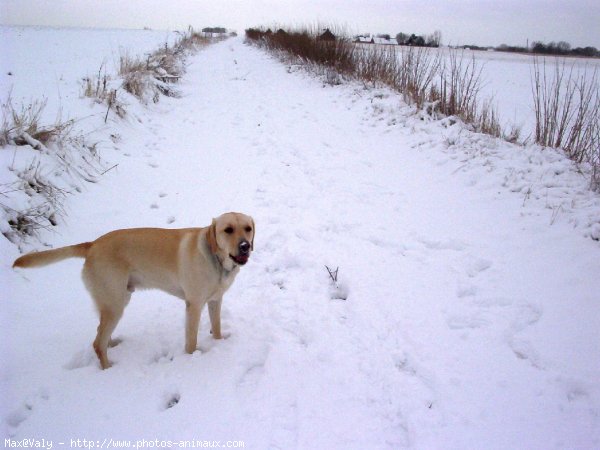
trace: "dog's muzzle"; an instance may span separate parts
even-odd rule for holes
[[[250,243],[246,240],[242,240],[238,247],[238,256],[229,255],[232,260],[238,265],[242,265],[246,264],[249,258],[251,247]]]

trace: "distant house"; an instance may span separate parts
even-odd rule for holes
[[[202,33],[204,34],[204,37],[212,38],[215,37],[220,37],[225,36],[225,35],[227,31],[225,28],[221,27],[206,27],[202,29]]]
[[[318,38],[319,40],[324,41],[334,41],[336,40],[336,36],[328,29],[326,29]]]
[[[381,45],[398,45],[396,38],[391,38],[389,39],[385,38],[381,38],[375,37],[377,38],[373,38],[373,43]]]
[[[355,37],[354,41],[355,43],[368,44],[391,45],[398,45],[397,39],[393,38],[378,37],[366,36],[359,35]]]
[[[354,40],[355,43],[369,44],[373,44],[375,39],[370,36],[356,36]]]

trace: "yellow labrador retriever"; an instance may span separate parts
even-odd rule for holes
[[[134,289],[160,289],[186,301],[186,330],[185,351],[192,354],[196,349],[201,309],[208,303],[212,336],[216,339],[222,338],[220,315],[223,294],[229,288],[242,265],[246,264],[252,251],[255,231],[253,219],[246,215],[232,212],[224,214],[213,220],[210,226],[202,228],[170,229],[146,228],[116,230],[100,237],[95,241],[23,255],[14,262],[13,267],[36,267],[43,266],[71,257],[85,258],[82,278],[99,311],[100,321],[93,346],[103,369],[111,367],[106,350],[111,342],[111,335],[116,327]]]

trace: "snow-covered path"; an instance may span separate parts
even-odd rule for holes
[[[561,214],[537,199],[515,193],[494,182],[494,161],[447,150],[455,141],[488,146],[493,141],[454,128],[459,125],[423,123],[387,91],[353,85],[332,87],[276,61],[238,39],[211,46],[196,56],[182,85],[183,99],[168,99],[139,117],[140,125],[120,125],[122,139],[117,145],[124,158],[97,187],[73,200],[64,232],[51,238],[54,246],[88,240],[113,228],[143,226],[203,226],[220,213],[234,209],[254,216],[257,229],[255,252],[224,300],[224,327],[231,337],[219,343],[210,339],[206,317],[202,319],[200,351],[191,356],[183,353],[183,303],[156,291],[135,294],[116,333],[124,342],[109,352],[114,368],[101,372],[90,347],[97,323],[91,303],[78,277],[80,261],[71,261],[40,271],[8,273],[10,398],[7,432],[16,439],[35,437],[68,443],[69,439],[197,440],[244,441],[246,448],[598,448],[600,444],[600,263],[598,242],[582,237]],[[339,289],[332,289],[325,266],[339,269]]]

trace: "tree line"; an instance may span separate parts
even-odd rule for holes
[[[600,52],[597,48],[590,46],[572,48],[568,42],[563,41],[546,43],[539,41],[534,41],[529,47],[519,46],[513,46],[505,44],[495,47],[481,47],[474,45],[460,46],[464,48],[469,48],[473,50],[493,50],[506,52],[523,53],[529,53],[545,55],[568,56],[600,57]]]

